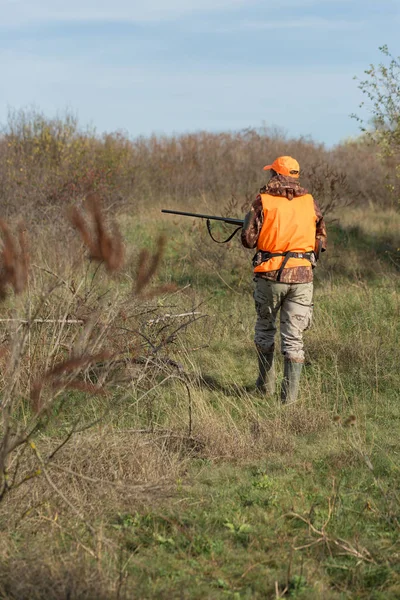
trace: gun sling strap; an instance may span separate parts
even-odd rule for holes
[[[282,272],[290,258],[296,258],[309,260],[312,266],[316,265],[315,264],[315,256],[313,252],[295,252],[289,251],[282,253],[272,253],[265,251],[259,250],[254,256],[252,262],[254,267],[258,266],[272,258],[284,256],[284,259],[278,271],[277,281],[280,281]]]
[[[212,240],[217,243],[228,243],[242,227],[242,225],[241,225],[235,229],[231,235],[225,240],[220,241],[214,238],[214,237],[211,231],[211,223],[209,219],[207,219],[206,223],[208,232]]]

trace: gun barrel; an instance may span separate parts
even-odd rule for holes
[[[167,209],[162,209],[161,212],[165,213],[197,218],[200,218],[210,220],[221,221],[229,224],[233,224],[239,226],[243,226],[245,220],[215,216],[193,213],[178,211],[171,210]]]

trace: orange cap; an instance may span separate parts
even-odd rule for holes
[[[285,176],[289,176],[295,178],[299,178],[300,167],[298,162],[293,158],[289,156],[281,156],[274,161],[271,165],[264,166],[264,170],[268,170],[272,169],[278,173]]]

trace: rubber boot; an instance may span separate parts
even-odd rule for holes
[[[282,403],[286,404],[290,404],[296,401],[298,396],[300,379],[303,366],[303,363],[293,362],[289,360],[285,359],[284,364],[284,374],[282,382],[281,393],[281,399]]]
[[[275,392],[275,374],[274,355],[274,351],[265,352],[257,348],[258,355],[258,359],[259,373],[256,383],[256,387],[259,391],[267,394],[272,396]]]

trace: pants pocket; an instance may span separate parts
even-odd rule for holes
[[[309,306],[309,310],[306,319],[305,327],[304,331],[305,331],[309,330],[312,326],[313,322],[313,318],[314,304],[312,304]]]

